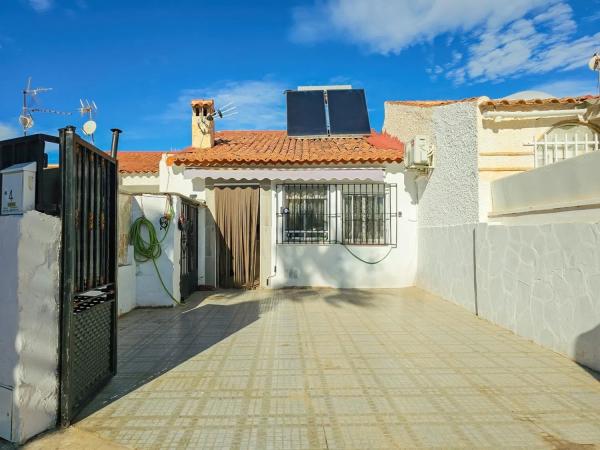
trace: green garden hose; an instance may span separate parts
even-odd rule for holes
[[[136,219],[131,226],[129,235],[130,241],[134,248],[134,257],[137,262],[143,262],[152,261],[156,271],[157,275],[162,286],[165,291],[176,304],[181,304],[166,287],[159,271],[156,261],[162,253],[161,244],[167,236],[173,214],[172,205],[169,198],[168,202],[170,209],[165,213],[166,223],[164,235],[159,241],[156,230],[152,222],[145,217],[142,211],[142,216]],[[144,228],[149,240],[144,239]]]

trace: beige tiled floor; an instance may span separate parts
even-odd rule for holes
[[[295,290],[214,293],[201,302],[199,295],[185,307],[169,310],[136,310],[120,320],[120,373],[91,406],[76,428],[116,443],[137,448],[257,448],[261,449],[449,447],[476,448],[575,448],[583,444],[600,444],[600,383],[591,374],[569,360],[475,317],[461,308],[415,289],[377,291]]]

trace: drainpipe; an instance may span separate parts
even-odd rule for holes
[[[112,134],[111,153],[111,157],[116,160],[118,148],[119,135],[122,131],[121,130],[117,128],[112,128],[114,129],[111,129]]]

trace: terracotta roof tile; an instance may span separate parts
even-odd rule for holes
[[[477,101],[482,97],[472,97],[468,98],[455,100],[416,100],[394,101],[386,101],[385,104],[400,105],[412,106],[423,107],[431,107],[440,106],[457,103],[473,102]]]
[[[580,104],[592,99],[596,99],[600,98],[590,95],[574,97],[553,98],[533,99],[492,99],[482,102],[481,106],[525,106],[548,105],[559,104],[563,105],[574,104]]]
[[[157,151],[121,151],[118,153],[119,173],[158,173],[159,169],[159,165],[163,152]]]
[[[418,100],[396,101],[387,101],[386,104],[425,107],[431,107],[440,106],[457,103],[474,102],[482,100],[480,106],[484,107],[503,106],[525,106],[546,105],[561,104],[563,105],[583,103],[591,99],[596,99],[600,98],[590,95],[574,97],[553,98],[555,97],[536,99],[489,99],[486,97],[474,97],[456,100]]]
[[[216,133],[215,146],[208,149],[188,148],[169,157],[168,162],[180,165],[205,166],[257,165],[288,164],[316,164],[401,162],[403,158],[405,148],[400,141],[388,135],[373,132],[370,136],[353,138],[289,138],[285,131],[223,131]]]

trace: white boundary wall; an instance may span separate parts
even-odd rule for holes
[[[478,225],[476,232],[476,256],[477,306],[480,316],[571,358],[596,370],[600,370],[600,223],[562,223],[539,225]]]
[[[418,229],[418,261],[415,285],[419,287],[462,306],[474,313],[476,312],[475,299],[474,236],[476,224],[468,224],[440,227],[427,227]]]
[[[2,437],[20,443],[56,425],[58,406],[59,317],[59,253],[61,228],[59,219],[31,210],[22,216],[0,216],[0,259],[3,265],[0,274],[0,391],[2,391],[0,411],[12,411],[12,421],[8,425],[11,437],[3,434]],[[7,420],[2,416],[0,423]]]

